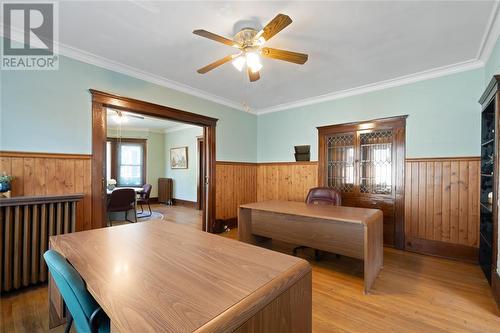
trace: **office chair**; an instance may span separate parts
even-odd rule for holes
[[[308,204],[319,204],[341,206],[341,197],[340,193],[333,189],[328,187],[316,187],[310,189],[306,198],[305,203]],[[306,246],[301,246],[293,248],[293,255],[297,256],[297,250],[306,248]],[[321,258],[321,252],[315,249],[315,259],[319,261]],[[341,255],[336,254],[338,259]]]
[[[110,196],[107,208],[108,220],[110,225],[112,225],[112,222],[110,218],[109,213],[114,212],[125,212],[125,220],[130,222],[134,222],[128,219],[128,210],[134,210],[134,218],[137,223],[136,200],[136,193],[133,189],[127,188],[122,189],[115,189],[110,195]]]
[[[138,193],[139,197],[137,199],[137,204],[139,204],[141,208],[141,210],[139,213],[139,217],[148,217],[152,216],[152,212],[149,201],[152,188],[152,184],[145,184],[143,187],[142,191]],[[143,204],[148,204],[149,214],[142,214],[144,213]]]
[[[78,333],[106,333],[110,332],[110,321],[102,309],[87,290],[84,281],[74,267],[60,254],[53,250],[47,250],[43,256],[49,269],[51,275],[65,303],[67,310],[67,324],[65,329],[65,333],[69,333],[73,322]]]

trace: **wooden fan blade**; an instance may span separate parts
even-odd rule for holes
[[[256,39],[262,37],[267,41],[286,27],[290,24],[292,23],[292,21],[290,17],[286,15],[282,14],[278,14],[275,18],[270,21],[261,31],[257,34]]]
[[[260,73],[258,72],[254,72],[256,73],[252,72],[248,67],[248,73],[250,81],[251,82],[252,82],[256,81],[260,79]]]
[[[264,47],[261,51],[262,56],[263,56],[271,58],[290,62],[298,64],[304,64],[308,59],[308,55],[306,54],[294,52],[283,50],[266,47]]]
[[[235,47],[239,47],[238,43],[234,41],[216,34],[201,29],[199,30],[194,30],[193,33],[194,34],[213,40],[227,45]]]
[[[197,70],[198,73],[203,74],[207,73],[207,72],[216,68],[227,62],[231,61],[234,57],[233,55],[229,55],[212,63],[204,67]]]

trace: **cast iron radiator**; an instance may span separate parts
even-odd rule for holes
[[[2,294],[6,292],[42,282],[47,281],[47,268],[42,256],[48,248],[49,236],[68,233],[76,231],[77,219],[81,218],[78,213],[78,206],[83,198],[83,194],[73,194],[69,195],[56,195],[25,197],[15,197],[0,200],[0,290]]]

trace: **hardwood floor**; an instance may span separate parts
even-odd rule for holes
[[[488,285],[478,266],[386,248],[384,252],[384,267],[372,290],[371,295],[363,295],[362,262],[357,260],[345,257],[338,258],[327,253],[319,263],[313,260],[313,250],[307,249],[298,254],[309,260],[313,268],[313,332],[482,332],[500,332],[500,313],[496,307]],[[47,332],[47,286],[42,286],[0,298],[0,332]],[[161,212],[167,221],[186,224],[200,229],[201,212],[185,207],[168,207],[154,205],[153,210]],[[271,248],[290,254],[293,246],[275,241]],[[225,237],[237,238],[237,233],[235,229],[221,235]],[[64,332],[62,327],[49,332]]]

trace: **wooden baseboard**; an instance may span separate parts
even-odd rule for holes
[[[468,262],[478,264],[478,248],[469,246],[422,239],[405,239],[405,250],[413,252],[445,258]]]
[[[491,288],[493,296],[497,304],[497,306],[500,310],[500,275],[495,271],[492,272],[492,277],[491,282],[492,280]]]
[[[186,200],[173,198],[173,201],[174,205],[187,207],[196,209],[197,207],[197,202],[190,201]]]

